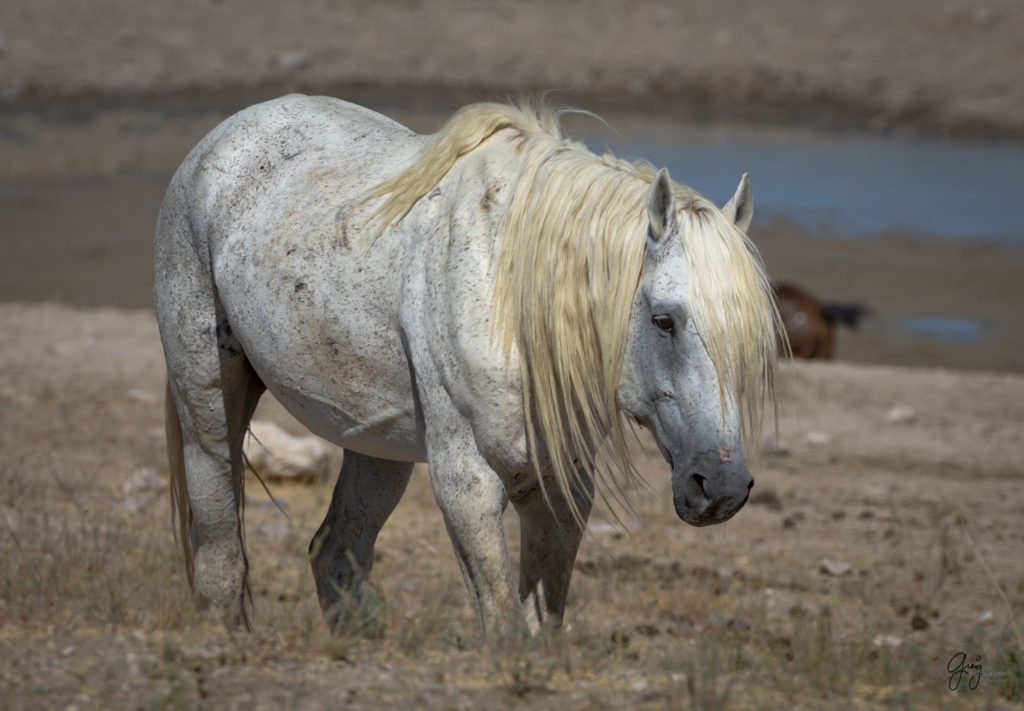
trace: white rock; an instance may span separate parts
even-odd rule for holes
[[[890,492],[884,487],[877,485],[866,485],[861,489],[861,493],[865,502],[872,504],[885,504],[891,499]]]
[[[850,564],[844,561],[835,560],[827,558],[823,558],[820,564],[820,571],[835,577],[847,575],[851,571],[852,567]]]
[[[886,413],[886,420],[891,424],[909,424],[913,422],[917,419],[917,414],[915,410],[908,405],[900,404],[896,404]]]
[[[155,404],[161,402],[162,398],[162,394],[158,394],[153,391],[140,388],[132,388],[127,391],[128,398],[146,404]]]
[[[313,436],[292,436],[273,423],[264,421],[253,421],[250,426],[250,433],[245,437],[244,449],[247,460],[260,476],[269,479],[285,479],[312,482],[327,479],[330,461],[331,447],[321,439]]]
[[[134,471],[122,485],[124,493],[129,494],[142,491],[152,491],[160,488],[165,484],[159,477],[155,469],[151,467],[144,467]]]
[[[830,444],[833,440],[833,436],[829,433],[821,431],[810,431],[804,434],[804,438],[807,443],[816,446],[824,446]]]
[[[895,649],[901,647],[903,643],[903,639],[899,636],[879,633],[873,638],[873,646],[878,647],[887,647]]]

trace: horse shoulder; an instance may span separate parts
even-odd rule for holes
[[[438,385],[438,392],[421,391],[421,397],[442,397],[450,400],[461,416],[467,420],[481,455],[498,471],[523,469],[527,461],[524,433],[521,378],[517,367],[518,357],[514,350],[508,357],[494,335],[493,302],[500,237],[496,233],[506,177],[499,164],[479,156],[457,167],[442,181],[437,190],[410,214],[411,230],[419,232],[419,237],[411,243],[402,301],[402,317],[419,383],[419,371],[426,369]]]

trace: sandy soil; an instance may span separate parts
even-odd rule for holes
[[[494,2],[289,3],[187,0],[172,5],[111,0],[85,5],[36,0],[0,3],[0,238],[0,706],[7,708],[677,708],[942,708],[1009,707],[1024,700],[1019,614],[1024,604],[1022,464],[1024,457],[1024,374],[1024,333],[1020,250],[994,245],[922,242],[906,234],[868,241],[819,240],[794,224],[763,224],[756,235],[772,272],[833,298],[865,300],[876,312],[860,333],[842,333],[836,364],[788,364],[778,452],[757,462],[755,496],[732,523],[706,531],[687,528],[672,513],[664,464],[644,439],[636,447],[643,477],[618,528],[607,509],[596,515],[576,568],[567,632],[552,639],[478,647],[470,608],[423,471],[382,535],[374,576],[387,607],[367,611],[364,634],[333,641],[323,631],[304,552],[330,497],[330,484],[274,486],[286,517],[250,481],[247,526],[253,573],[256,633],[231,637],[193,612],[169,531],[162,427],[163,366],[149,303],[148,241],[109,236],[149,234],[168,171],[215,117],[243,101],[298,87],[375,101],[411,112],[512,90],[558,88],[579,103],[710,115],[1020,136],[1024,131],[1024,85],[1019,80],[1024,12],[1014,0],[882,2],[750,3],[741,9],[716,2]],[[926,304],[982,323],[999,336],[976,348],[892,334],[893,324]],[[948,662],[959,652],[983,658],[982,686],[949,691]],[[259,415],[301,432],[273,401]],[[516,551],[516,521],[508,516],[509,540]]]

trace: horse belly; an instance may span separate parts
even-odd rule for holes
[[[336,393],[327,397],[312,395],[307,391],[277,384],[271,391],[285,408],[313,433],[344,448],[379,458],[398,461],[426,462],[426,450],[423,432],[412,409],[398,402],[381,403],[379,397],[373,400],[374,405],[383,405],[383,409],[370,412],[348,397],[349,393]]]
[[[422,419],[418,412],[411,370],[394,313],[400,295],[394,269],[385,265],[355,264],[347,260],[325,259],[323,254],[307,259],[284,242],[277,249],[240,250],[217,261],[218,287],[233,333],[262,381],[287,410],[315,434],[348,449],[381,458],[406,461],[426,461]]]

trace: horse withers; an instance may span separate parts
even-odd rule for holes
[[[632,470],[626,450],[626,417],[651,430],[671,470],[675,511],[695,526],[726,521],[743,506],[753,482],[743,454],[742,435],[757,427],[763,403],[773,396],[778,316],[761,262],[744,232],[753,210],[747,177],[723,210],[646,164],[597,155],[560,135],[556,113],[532,107],[479,104],[463,108],[436,135],[419,135],[365,108],[330,98],[293,95],[248,108],[224,121],[199,143],[174,175],[160,213],[155,242],[155,306],[168,369],[167,420],[174,506],[194,592],[230,625],[248,625],[248,565],[241,537],[242,441],[258,399],[267,388],[309,430],[345,448],[344,461],[326,517],[311,543],[312,570],[321,604],[331,627],[345,623],[338,602],[370,574],[376,537],[407,487],[414,462],[425,461],[455,552],[485,627],[562,618],[572,568],[597,486]],[[501,516],[510,501],[521,518],[521,564],[517,583],[510,565]]]

